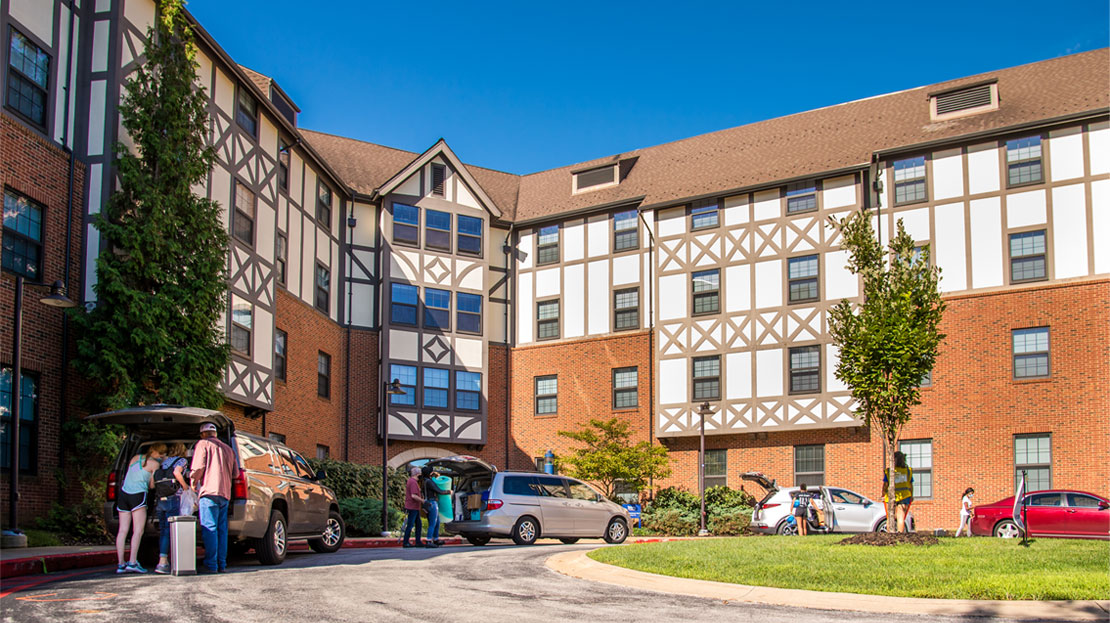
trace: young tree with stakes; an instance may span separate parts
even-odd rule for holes
[[[885,465],[893,467],[895,447],[903,426],[910,420],[912,407],[920,403],[920,384],[933,367],[939,347],[945,336],[938,331],[945,306],[938,289],[940,268],[931,265],[928,245],[919,249],[898,220],[895,234],[885,249],[874,233],[871,210],[864,208],[842,219],[830,218],[831,226],[842,235],[842,246],[849,252],[848,269],[862,278],[863,298],[857,304],[844,299],[829,311],[830,332],[840,354],[835,376],[848,386],[856,403],[856,414],[881,435]],[[894,501],[895,480],[889,477],[886,495],[889,500]],[[893,503],[887,506],[887,526],[893,526]]]
[[[574,449],[571,455],[560,458],[561,463],[569,468],[569,475],[582,480],[599,483],[606,498],[613,499],[617,482],[622,482],[638,491],[643,489],[650,479],[665,478],[671,474],[670,460],[664,447],[650,445],[646,440],[633,445],[630,440],[629,423],[614,418],[607,421],[592,419],[577,431],[558,431],[558,435],[583,443],[586,447]]]
[[[119,185],[96,220],[103,251],[97,259],[96,305],[89,313],[73,315],[79,331],[76,367],[97,386],[97,408],[110,409],[153,403],[171,403],[216,409],[224,401],[218,387],[230,352],[220,322],[226,307],[226,259],[228,240],[218,203],[193,194],[193,186],[204,182],[216,158],[207,141],[209,117],[204,89],[196,85],[197,51],[181,0],[162,0],[153,26],[148,29],[144,59],[127,81],[119,110],[124,128],[134,147],[116,143],[115,150]]]

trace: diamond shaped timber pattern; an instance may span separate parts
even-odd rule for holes
[[[442,336],[436,335],[425,341],[422,349],[427,358],[436,363],[440,363],[450,352],[450,347]]]
[[[425,279],[439,285],[450,285],[449,281],[445,283],[445,279],[451,275],[451,271],[442,258],[436,256],[424,257],[425,268]]]
[[[433,415],[430,417],[426,417],[422,425],[422,430],[426,431],[436,438],[440,437],[444,431],[448,430],[449,426],[440,415]]]

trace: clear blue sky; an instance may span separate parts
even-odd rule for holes
[[[1036,2],[878,3],[820,2],[568,2],[376,2],[361,0],[190,0],[188,8],[238,63],[274,77],[301,108],[300,126],[421,153],[442,136],[465,162],[518,174],[539,171],[806,110],[992,70],[1108,46],[1110,14],[1106,0]]]

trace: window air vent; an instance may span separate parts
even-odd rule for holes
[[[579,191],[598,186],[614,184],[617,182],[616,177],[616,167],[612,165],[607,166],[577,173],[575,174],[576,190]]]
[[[991,83],[942,94],[936,96],[936,114],[940,115],[992,105]]]

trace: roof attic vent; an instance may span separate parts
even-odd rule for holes
[[[943,120],[997,109],[999,101],[996,81],[991,81],[944,92],[930,94],[930,112],[933,120]]]
[[[574,188],[574,193],[612,186],[618,184],[616,163],[600,167],[581,171],[573,172]]]

